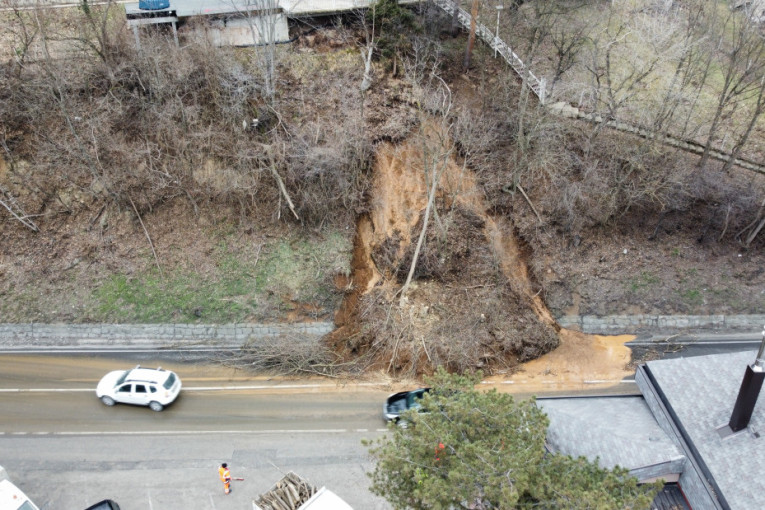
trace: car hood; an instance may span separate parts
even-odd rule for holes
[[[118,370],[107,373],[100,381],[97,386],[96,392],[98,396],[100,396],[106,393],[111,391],[114,387],[117,381],[125,372],[124,370]]]

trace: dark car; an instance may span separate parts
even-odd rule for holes
[[[99,502],[89,507],[85,510],[120,510],[120,506],[113,500],[108,499]]]
[[[410,409],[415,409],[421,406],[419,401],[425,393],[429,392],[432,388],[422,388],[414,390],[396,393],[391,395],[387,398],[383,408],[383,416],[386,421],[398,421],[402,413]]]

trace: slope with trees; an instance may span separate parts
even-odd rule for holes
[[[345,26],[315,19],[293,27],[294,44],[256,49],[215,48],[189,25],[182,30],[180,47],[162,30],[144,33],[144,51],[137,51],[115,4],[52,12],[43,8],[5,12],[7,45],[0,76],[0,187],[2,247],[0,308],[5,320],[23,322],[220,322],[323,319],[351,317],[339,303],[360,304],[349,335],[329,344],[343,361],[377,352],[376,366],[392,371],[428,372],[439,363],[458,369],[506,370],[555,346],[554,329],[541,312],[564,313],[744,313],[762,309],[763,178],[709,161],[701,171],[698,159],[655,143],[553,115],[535,103],[513,73],[480,44],[474,47],[469,70],[464,70],[466,34],[454,35],[452,18],[426,2],[413,11],[381,4],[365,16],[350,16]],[[706,4],[687,2],[674,6],[669,20],[685,28],[659,38],[654,27],[668,15],[657,8],[623,12],[624,2],[600,5],[610,23],[593,35],[579,21],[561,30],[591,3],[538,1],[507,9],[519,40],[512,42],[532,67],[552,63],[556,93],[572,94],[572,76],[586,76],[587,105],[605,118],[637,114],[658,132],[675,130],[719,142],[691,113],[693,104],[711,96],[702,84],[721,85],[722,58],[729,55],[733,96],[722,104],[718,133],[737,133],[741,153],[755,154],[760,140],[761,91],[732,56],[735,39],[718,39],[720,52],[711,54],[698,30],[714,19]],[[373,193],[376,172],[405,139],[420,145],[419,199],[400,202],[410,230],[383,238],[372,252],[375,265],[390,277],[386,289],[362,277],[352,251],[363,251],[362,218],[387,198]],[[471,191],[482,200],[478,217],[472,195],[456,196],[436,184],[447,159],[477,184]],[[427,340],[436,333],[441,346],[471,345],[470,358],[451,359],[447,348],[438,357]],[[441,126],[445,150],[427,146],[420,135],[432,120]],[[648,46],[662,51],[644,55],[623,44],[648,33],[656,35]],[[522,262],[523,279],[507,280],[505,253]],[[407,362],[389,364],[401,345],[411,346]],[[367,297],[354,294],[364,281],[374,289]],[[492,224],[502,235],[486,237]],[[647,95],[659,103],[634,101]]]

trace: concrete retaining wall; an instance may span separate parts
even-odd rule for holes
[[[565,328],[576,329],[586,333],[599,334],[634,334],[647,331],[678,332],[702,331],[713,332],[740,332],[745,331],[759,334],[765,324],[765,315],[622,315],[606,316],[602,317],[586,315],[579,316],[566,316],[558,318],[558,323]]]
[[[286,336],[299,340],[312,341],[332,331],[335,325],[330,322],[305,322],[289,324],[225,324],[221,325],[183,324],[0,324],[0,350],[25,349],[82,349],[108,347],[113,349],[150,348],[169,348],[238,347],[249,341],[267,337]],[[565,316],[557,319],[562,327],[595,334],[639,334],[643,332],[741,332],[760,333],[765,323],[765,315],[718,315],[700,316],[624,315],[599,317],[598,316]]]
[[[41,349],[54,347],[60,349],[91,348],[98,346],[104,346],[114,348],[160,348],[214,346],[224,346],[237,347],[251,340],[285,335],[299,339],[314,339],[334,330],[334,324],[327,322],[308,322],[288,324],[237,324],[215,325],[171,324],[0,324],[0,349],[24,348],[29,349]]]

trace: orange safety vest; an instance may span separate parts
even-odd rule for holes
[[[224,467],[219,467],[219,475],[221,482],[225,482],[230,479],[230,472],[228,468],[223,468]]]

